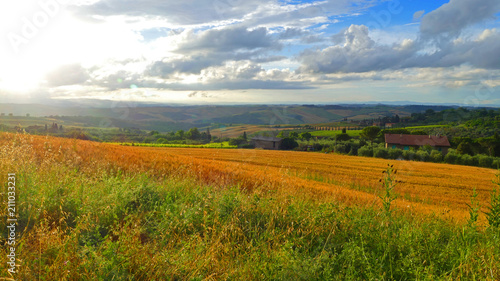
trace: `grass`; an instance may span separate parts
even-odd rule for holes
[[[254,188],[243,188],[242,182],[217,179],[228,175],[213,172],[211,182],[197,172],[195,160],[189,165],[169,156],[176,165],[164,170],[151,166],[137,157],[127,158],[129,151],[138,150],[139,155],[146,153],[144,149],[47,138],[31,138],[18,135],[0,134],[0,182],[5,183],[8,172],[17,174],[19,235],[17,251],[19,270],[15,277],[19,280],[327,280],[496,280],[500,277],[499,228],[480,229],[463,224],[456,224],[438,217],[394,211],[388,217],[379,204],[348,205],[332,196],[298,189],[290,192],[289,183],[284,178],[280,184],[264,181]],[[0,277],[9,277],[4,262],[0,266]],[[7,255],[5,246],[0,248],[2,257]],[[127,166],[119,161],[124,158],[131,163]],[[0,228],[5,229],[5,220],[0,220]],[[397,183],[392,189],[397,192],[399,187]]]
[[[113,144],[117,144],[125,146],[129,146],[148,147],[160,147],[181,148],[226,148],[224,149],[233,148],[238,148],[238,146],[230,145],[229,146],[229,142],[224,142],[220,143],[213,143],[196,145],[184,144],[168,144],[146,143],[111,143]]]
[[[412,130],[415,129],[419,129],[434,128],[438,128],[451,127],[451,125],[426,125],[422,126],[418,126],[406,127],[403,128]]]
[[[333,137],[337,135],[342,133],[341,129],[336,131],[315,131],[311,132],[312,137],[313,136],[328,137]],[[359,137],[361,132],[361,130],[347,130],[347,134],[352,137]]]

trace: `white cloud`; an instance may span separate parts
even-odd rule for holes
[[[422,35],[432,37],[440,35],[447,35],[456,36],[467,26],[480,22],[486,19],[492,19],[494,15],[500,11],[500,1],[496,0],[483,0],[479,1],[475,0],[451,0],[450,2],[445,4],[439,8],[425,15],[422,19],[420,28]]]

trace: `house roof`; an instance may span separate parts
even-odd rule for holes
[[[255,141],[264,141],[277,142],[282,141],[282,138],[268,137],[262,137],[258,136],[260,137],[253,137],[252,140]]]
[[[449,147],[451,146],[447,137],[445,136],[418,135],[394,134],[385,134],[385,142],[389,144],[394,144],[414,146],[420,146],[429,145],[435,147],[437,146],[442,147]]]

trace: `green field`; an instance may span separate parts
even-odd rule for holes
[[[427,125],[423,126],[419,126],[405,127],[405,129],[411,129],[409,130],[416,129],[421,129],[432,128],[436,128],[451,127],[450,125]]]
[[[333,137],[337,135],[342,133],[343,132],[339,130],[337,131],[317,131],[311,132],[311,135],[317,137],[315,136],[322,137]],[[349,136],[354,137],[359,137],[361,132],[361,130],[348,130],[347,133]]]
[[[190,144],[168,144],[146,143],[114,143],[112,144],[117,144],[125,146],[131,146],[152,147],[165,147],[186,148],[223,148],[227,149],[238,148],[237,146],[231,145],[230,146],[228,142],[224,142],[220,143],[213,143],[196,145]]]

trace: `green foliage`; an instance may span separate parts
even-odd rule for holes
[[[352,138],[348,135],[350,134],[344,133],[340,134],[339,134],[335,136],[335,139],[338,141],[347,141],[351,139]]]
[[[380,128],[375,126],[370,126],[372,127],[368,127],[364,128],[360,134],[361,137],[372,142],[376,139],[381,130]]]
[[[373,157],[381,158],[386,159],[389,157],[389,153],[387,149],[378,147],[373,149]]]
[[[488,212],[486,212],[487,220],[489,224],[490,227],[496,229],[500,229],[500,176],[500,172],[498,172],[496,176],[496,181],[492,181],[497,185],[497,187],[492,189],[491,196],[490,205],[488,208]]]
[[[385,175],[383,179],[381,181],[383,185],[384,193],[383,195],[378,197],[382,200],[382,202],[383,210],[386,217],[390,217],[392,213],[391,206],[392,202],[397,198],[394,192],[394,189],[396,185],[396,181],[394,177],[398,170],[394,170],[394,169],[393,165],[388,165],[388,168],[383,172]]]
[[[312,138],[312,136],[310,132],[304,132],[299,135],[300,139],[302,139],[308,141]]]
[[[430,161],[437,163],[439,163],[443,161],[443,156],[442,152],[436,150],[432,150],[430,156]]]
[[[186,134],[186,136],[188,139],[195,140],[199,140],[201,137],[201,132],[200,134],[199,130],[195,127],[190,129],[189,130]]]
[[[412,135],[427,135],[427,132],[422,130],[413,130],[409,133]]]
[[[368,157],[373,157],[373,148],[370,146],[366,145],[358,149],[358,154],[359,156]]]
[[[296,139],[289,137],[285,137],[287,138],[283,138],[281,145],[281,149],[286,150],[291,150],[297,147],[298,147],[298,145],[297,141],[294,140]]]
[[[444,160],[445,162],[449,164],[453,164],[457,163],[458,158],[459,160],[459,156],[455,151],[455,150],[450,149],[448,153],[445,155]]]
[[[415,154],[415,156],[416,160],[423,161],[425,162],[430,161],[430,154],[425,150],[418,150]]]
[[[473,148],[472,150],[472,145],[468,142],[464,142],[466,141],[462,142],[458,145],[457,150],[456,148],[457,153],[462,154],[474,155]]]
[[[247,140],[246,139],[242,137],[237,137],[239,138],[233,138],[229,140],[229,145],[235,146],[239,146],[243,145],[248,144]]]
[[[394,149],[390,148],[389,150],[388,148],[388,158],[391,159],[398,159],[402,157],[403,155],[403,150],[399,149]]]
[[[477,221],[479,217],[479,213],[480,207],[478,199],[477,200],[478,194],[476,188],[473,189],[473,194],[471,198],[471,204],[467,204],[469,211],[469,219],[467,223],[468,227],[474,228],[476,225]]]

